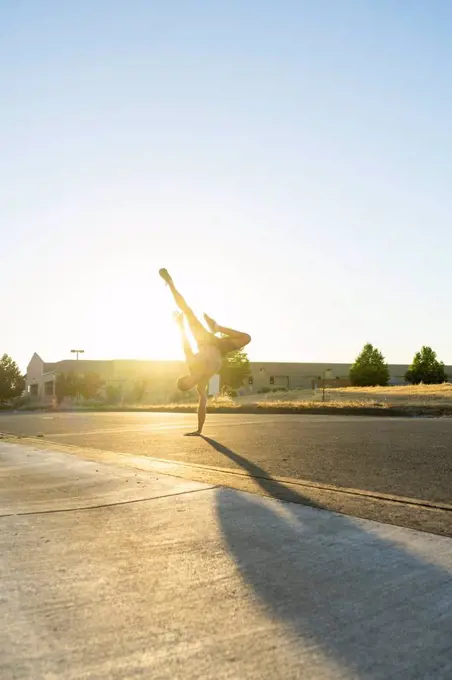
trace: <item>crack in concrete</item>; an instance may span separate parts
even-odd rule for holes
[[[213,490],[219,488],[218,484],[200,489],[193,489],[181,492],[165,494],[158,496],[121,501],[114,502],[81,507],[62,508],[54,509],[31,511],[13,513],[1,514],[0,519],[9,517],[30,516],[45,514],[51,514],[72,512],[99,509],[143,502],[147,502],[160,499],[198,493],[209,490]]]

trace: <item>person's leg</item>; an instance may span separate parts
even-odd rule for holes
[[[226,327],[221,326],[214,320],[206,314],[203,315],[212,333],[220,333],[228,337],[222,338],[218,338],[220,342],[224,341],[224,346],[228,345],[234,349],[239,349],[245,346],[251,342],[251,337],[249,334]]]
[[[192,333],[198,345],[207,344],[211,335],[197,318],[183,297],[176,288],[172,279],[166,269],[161,269],[159,273],[171,290],[173,297],[179,309],[182,311],[186,318]]]

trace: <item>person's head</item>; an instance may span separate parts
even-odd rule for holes
[[[195,386],[198,381],[197,376],[193,376],[192,374],[188,374],[179,378],[177,382],[177,386],[180,391],[185,392],[191,390]]]

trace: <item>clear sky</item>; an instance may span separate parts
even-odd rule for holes
[[[68,358],[71,347],[84,347],[87,358],[181,358],[177,333],[171,318],[173,303],[156,270],[166,265],[197,312],[207,311],[221,322],[252,333],[251,360],[351,362],[366,341],[378,345],[390,362],[408,362],[422,344],[430,344],[447,364],[452,361],[452,4],[447,0],[240,0],[218,1],[80,0],[4,0],[0,7],[0,229],[1,233],[0,352],[8,352],[24,367],[35,350],[48,362]]]

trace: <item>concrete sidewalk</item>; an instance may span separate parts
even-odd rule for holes
[[[148,473],[118,465],[88,461],[69,454],[0,442],[0,678],[9,679],[200,678],[430,679],[452,678],[452,539],[348,517],[246,493]]]

